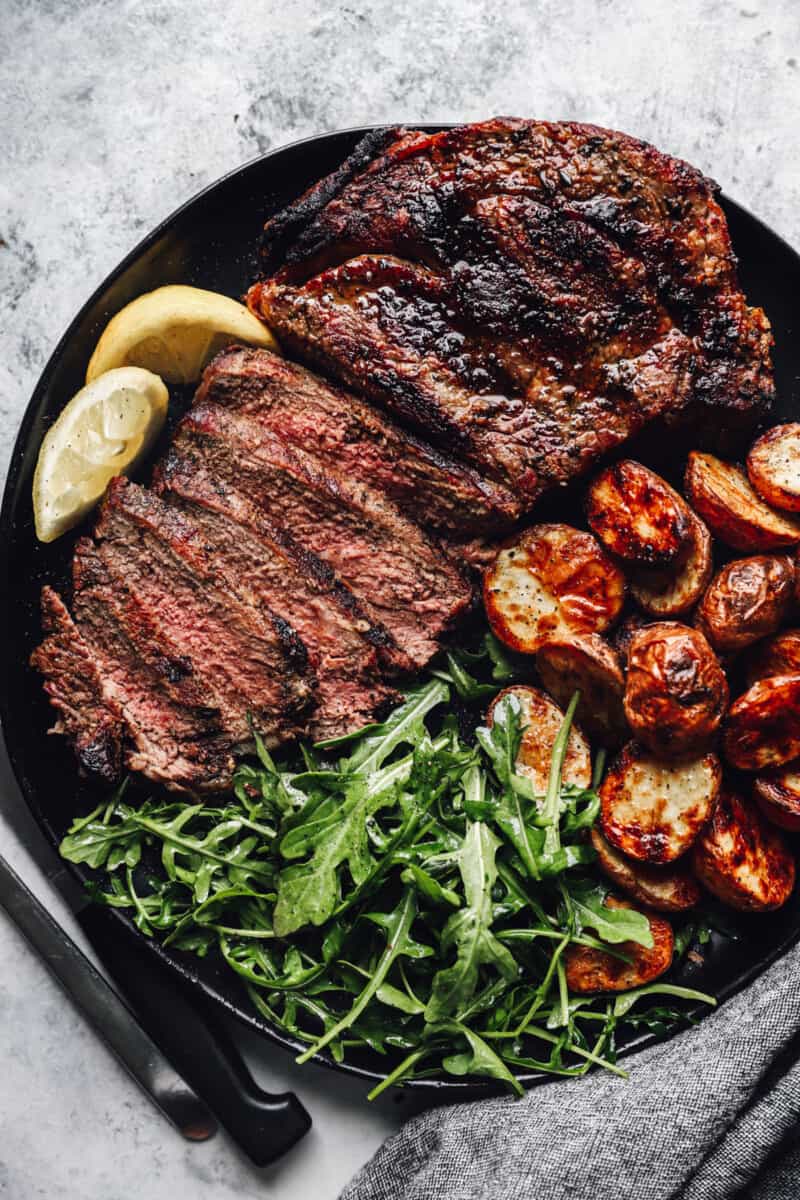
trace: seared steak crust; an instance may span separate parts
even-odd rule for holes
[[[631,137],[587,125],[499,119],[431,135],[400,130],[366,165],[302,198],[302,231],[290,246],[279,236],[290,217],[282,214],[265,228],[264,261],[269,276],[250,291],[249,303],[294,351],[348,385],[360,389],[437,442],[518,488],[526,501],[574,475],[650,421],[688,415],[717,429],[749,426],[762,417],[772,396],[769,326],[761,310],[748,308],[738,284],[727,226],[712,183],[693,168]]]

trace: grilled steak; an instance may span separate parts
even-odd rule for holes
[[[355,395],[334,387],[297,364],[260,349],[234,347],[218,355],[205,373],[195,403],[207,401],[253,416],[263,427],[293,446],[299,447],[332,464],[352,482],[383,490],[409,517],[462,539],[473,533],[486,533],[509,524],[519,513],[519,506],[511,492],[482,478],[477,472],[445,456],[402,429]]]
[[[769,324],[761,310],[748,308],[739,287],[726,222],[714,196],[714,185],[691,167],[637,140],[592,126],[499,119],[430,136],[401,129],[364,147],[341,174],[324,181],[266,227],[263,258],[269,276],[250,290],[249,302],[293,351],[334,378],[365,393],[435,442],[517,489],[527,504],[552,485],[566,482],[653,420],[691,415],[715,429],[749,427],[763,415],[772,395]]]
[[[175,450],[202,454],[218,479],[242,490],[266,512],[278,511],[293,541],[326,564],[353,594],[373,624],[388,632],[380,651],[384,660],[401,670],[424,665],[438,649],[439,639],[471,600],[471,588],[450,559],[383,494],[348,479],[333,463],[321,461],[278,438],[247,415],[204,403],[191,409],[175,436]]]
[[[193,530],[193,538],[202,545],[215,578],[244,604],[250,605],[258,612],[279,610],[304,642],[316,678],[318,705],[310,717],[309,732],[315,740],[338,736],[356,725],[368,723],[380,709],[399,697],[380,677],[375,646],[369,639],[371,628],[366,618],[359,614],[354,598],[335,586],[323,564],[304,555],[270,527],[268,519],[242,493],[221,483],[218,477],[209,473],[202,460],[172,451],[159,474],[159,490],[170,499],[172,507]]]
[[[46,638],[33,654],[32,663],[45,677],[45,689],[59,716],[51,732],[65,735],[70,739],[81,767],[86,771],[108,780],[114,780],[120,771],[125,725],[122,712],[106,691],[102,671],[88,644],[75,625],[61,598],[48,586],[42,591],[42,617]]]

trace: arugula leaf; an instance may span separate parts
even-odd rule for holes
[[[416,955],[418,946],[409,936],[410,929],[416,914],[416,904],[413,889],[406,888],[396,908],[385,919],[386,946],[367,984],[350,1010],[316,1042],[310,1048],[297,1058],[297,1063],[303,1063],[317,1053],[354,1023],[383,984],[391,966],[399,956],[409,953]]]
[[[603,887],[589,883],[564,884],[581,929],[594,929],[603,941],[614,945],[630,941],[651,949],[654,943],[649,923],[645,915],[635,910],[626,908],[612,909],[605,905],[606,891]]]
[[[331,916],[341,898],[341,883],[336,870],[346,862],[354,884],[363,883],[375,866],[375,860],[369,850],[367,836],[367,819],[383,806],[396,803],[396,792],[391,788],[371,795],[365,778],[355,778],[349,785],[342,801],[331,800],[326,803],[324,817],[317,813],[313,822],[306,826],[295,827],[281,842],[280,849],[284,858],[297,858],[310,849],[312,853],[307,863],[282,869],[278,880],[277,899],[273,919],[275,932],[280,937],[285,937],[308,924],[320,926]]]
[[[519,1096],[524,1095],[524,1088],[503,1061],[479,1035],[469,1027],[457,1021],[447,1021],[430,1026],[430,1034],[453,1033],[464,1038],[468,1044],[468,1051],[447,1056],[442,1059],[442,1067],[452,1075],[463,1076],[468,1074],[492,1077],[503,1081]]]
[[[427,735],[423,719],[434,708],[447,702],[449,698],[449,688],[442,680],[434,679],[428,683],[407,692],[405,703],[394,710],[385,722],[361,739],[353,753],[340,767],[365,774],[377,769],[398,746],[405,744],[413,745]]]
[[[490,928],[493,917],[492,888],[497,878],[495,859],[499,841],[485,824],[476,822],[468,828],[458,859],[459,869],[463,880],[467,905],[449,918],[441,936],[442,949],[446,951],[452,947],[456,948],[456,960],[453,965],[439,970],[434,977],[431,996],[425,1011],[426,1019],[430,1024],[448,1016],[470,1000],[477,986],[479,967],[492,964],[506,979],[516,978],[519,968],[511,952],[498,941]]]

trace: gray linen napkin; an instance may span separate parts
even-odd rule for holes
[[[429,1111],[411,1121],[384,1145],[345,1190],[340,1200],[726,1200],[737,1195],[759,1200],[800,1200],[800,1151],[791,1145],[800,1116],[800,946],[771,967],[748,988],[708,1016],[699,1025],[626,1060],[631,1076],[628,1082],[600,1072],[580,1079],[556,1081],[534,1089],[519,1101],[500,1098]]]

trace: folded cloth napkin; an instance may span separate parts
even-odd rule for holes
[[[500,1098],[432,1110],[412,1120],[380,1150],[343,1192],[341,1200],[730,1200],[800,1200],[800,1142],[796,1141],[800,1110],[800,947],[796,947],[745,989],[692,1028],[625,1061],[631,1077],[627,1081],[603,1072],[533,1088],[522,1100]]]

